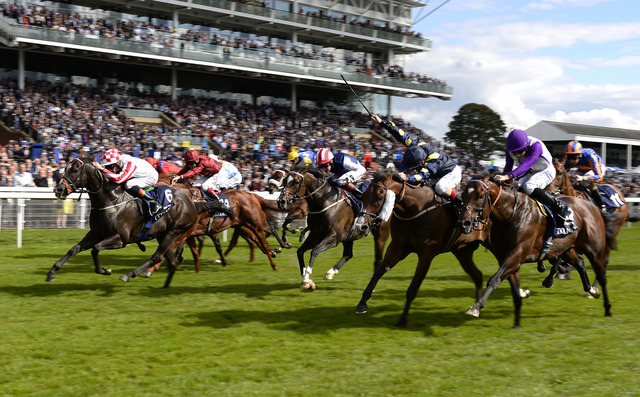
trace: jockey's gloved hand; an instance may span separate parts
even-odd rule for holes
[[[336,187],[343,188],[346,186],[345,182],[339,180],[334,178],[330,178],[328,181],[329,184]]]

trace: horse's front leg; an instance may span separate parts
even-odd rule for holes
[[[265,255],[267,255],[268,259],[273,270],[279,271],[274,260],[275,254],[268,244],[264,232],[261,230],[254,230],[252,227],[242,226],[241,229],[242,229],[243,237],[249,242],[251,247],[251,242],[255,243]]]
[[[353,248],[354,240],[348,241],[342,241],[343,247],[343,254],[339,261],[330,269],[326,272],[324,279],[329,280],[333,279],[335,275],[339,273],[340,269],[342,268],[345,263],[353,257]]]
[[[595,298],[599,298],[601,295],[601,291],[597,288],[591,285],[582,256],[578,254],[574,249],[563,254],[562,258],[576,269],[580,276],[584,291],[588,293],[591,297]]]
[[[311,279],[313,263],[318,254],[328,248],[330,248],[325,244],[326,238],[316,237],[316,235],[312,235],[306,240],[302,244],[297,251],[297,255],[302,279],[300,286],[301,289],[311,291],[315,290],[315,284]],[[305,267],[304,258],[304,254],[311,249],[312,251],[311,256],[308,264]],[[318,250],[319,246],[321,250]]]
[[[395,266],[399,262],[403,260],[410,252],[410,250],[405,250],[397,240],[392,240],[387,250],[383,259],[376,268],[370,281],[362,294],[362,297],[356,309],[356,314],[365,314],[368,310],[367,302],[371,297],[376,285],[383,275]]]
[[[415,272],[409,287],[406,293],[406,303],[402,314],[399,320],[396,324],[397,327],[405,327],[408,319],[408,315],[411,304],[415,298],[420,287],[430,267],[432,260],[437,254],[433,248],[426,248],[425,250],[418,253],[419,259]]]
[[[115,234],[95,244],[93,248],[91,254],[93,258],[95,273],[103,275],[112,275],[112,269],[102,267],[99,258],[99,252],[103,250],[118,249],[123,248],[125,245],[122,240],[119,234]]]
[[[79,243],[75,245],[61,258],[54,264],[50,270],[47,275],[46,281],[50,282],[56,279],[56,272],[72,257],[78,253],[88,249],[92,247],[100,241],[100,237],[94,232],[91,229],[83,238]]]
[[[465,313],[475,317],[479,317],[480,311],[485,305],[486,302],[491,294],[500,284],[506,278],[516,271],[520,264],[523,260],[520,252],[519,252],[509,254],[506,259],[501,262],[498,271],[488,280],[486,288],[482,295],[473,306],[470,307]]]
[[[551,270],[550,268],[549,273],[545,279],[543,280],[542,285],[546,288],[551,288],[554,284],[554,276],[557,274],[559,266],[560,258],[558,257],[556,258],[550,259],[549,261],[552,265]]]

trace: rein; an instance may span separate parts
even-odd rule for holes
[[[343,198],[326,207],[321,210],[317,211],[308,211],[308,214],[319,214],[324,212],[337,205],[342,202],[346,200],[347,199],[343,197]]]

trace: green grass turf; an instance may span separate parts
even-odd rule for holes
[[[95,275],[89,251],[78,254],[59,271],[55,282],[45,283],[46,272],[85,232],[76,230],[24,232],[22,249],[16,249],[16,232],[0,231],[0,395],[67,396],[418,396],[634,396],[640,394],[640,330],[638,289],[640,285],[640,227],[624,228],[619,237],[619,250],[612,253],[608,276],[613,317],[605,319],[602,301],[585,298],[576,273],[571,281],[558,280],[552,289],[543,288],[534,264],[526,264],[521,270],[523,286],[533,291],[522,307],[522,328],[513,330],[513,306],[507,281],[494,292],[478,319],[463,314],[474,303],[472,282],[449,253],[436,258],[412,307],[406,329],[394,327],[404,306],[405,293],[415,269],[416,255],[411,255],[380,280],[365,315],[355,315],[356,306],[372,272],[373,253],[371,237],[355,243],[355,256],[332,281],[323,281],[324,273],[340,258],[341,247],[321,253],[314,268],[315,292],[302,292],[294,247],[275,258],[281,272],[273,272],[263,254],[256,252],[256,263],[248,263],[248,247],[243,243],[230,254],[227,268],[211,264],[216,254],[210,241],[205,247],[202,274],[195,274],[190,256],[177,272],[169,289],[161,289],[167,271],[161,270],[149,279],[137,278],[126,284],[117,277],[145,262],[154,246],[151,242],[145,255],[134,246],[101,253],[102,264],[114,270],[110,277]],[[486,279],[497,269],[495,259],[482,248],[474,256]]]

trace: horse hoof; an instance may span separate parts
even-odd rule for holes
[[[365,304],[361,304],[357,306],[356,310],[356,314],[362,314],[367,313],[368,309],[368,306]]]
[[[292,248],[292,244],[290,243],[286,243],[284,247],[284,248],[288,249]]]
[[[217,260],[214,260],[214,264],[220,264],[223,262],[219,259],[215,259]]]
[[[565,273],[558,273],[555,277],[556,279],[565,280],[569,280],[570,278],[569,274]]]
[[[332,280],[335,276],[335,275],[339,273],[339,271],[330,269],[325,275],[324,278],[326,280]]]
[[[274,255],[282,252],[283,251],[279,248],[277,248],[273,250]]]
[[[147,278],[152,276],[152,272],[149,270],[147,270],[142,273],[141,272],[141,276],[147,277]]]
[[[526,299],[526,298],[530,297],[531,293],[530,290],[527,289],[527,290],[520,289],[520,296],[522,299]]]
[[[125,274],[126,275],[122,275],[118,278],[122,281],[125,282],[129,282],[130,278],[129,276]]]
[[[110,268],[106,268],[104,274],[105,275],[110,275],[112,274],[112,270]]]
[[[542,283],[543,287],[548,288],[549,288],[553,287],[554,283],[554,280],[552,279],[544,279]]]
[[[310,280],[308,281],[303,281],[300,285],[300,289],[303,290],[310,291],[314,291],[316,287],[314,282]]]
[[[537,268],[538,272],[542,273],[546,271],[546,269],[545,265],[541,262],[539,262],[537,266]]]
[[[592,287],[591,288],[589,291],[590,296],[591,296],[596,299],[600,297],[601,296],[601,292],[598,288]]]
[[[479,309],[472,307],[470,307],[465,313],[465,314],[478,318],[479,316]]]
[[[50,282],[55,280],[56,277],[55,274],[51,274],[51,273],[47,275],[46,282]]]

